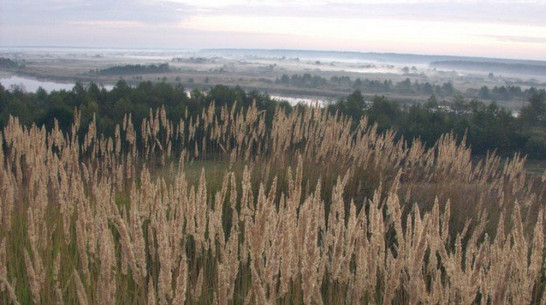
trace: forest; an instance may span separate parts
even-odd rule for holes
[[[16,68],[20,66],[20,64],[8,58],[0,57],[0,68],[5,69],[12,69]]]
[[[511,112],[493,103],[486,103],[476,99],[470,100],[457,96],[453,98],[453,102],[447,105],[441,104],[433,93],[427,101],[410,105],[403,105],[383,96],[376,96],[370,101],[365,100],[362,91],[356,90],[326,108],[332,113],[338,112],[350,116],[356,122],[364,115],[373,123],[377,123],[379,131],[395,130],[397,137],[402,137],[411,144],[413,139],[418,138],[431,147],[444,133],[453,133],[457,138],[465,140],[475,155],[483,155],[493,151],[504,156],[519,153],[533,159],[546,159],[546,120],[545,93],[541,91],[534,91],[516,118]],[[137,123],[149,115],[149,110],[164,106],[170,119],[182,117],[186,112],[193,114],[200,113],[213,102],[217,108],[236,104],[237,109],[250,106],[254,101],[260,111],[266,111],[268,120],[277,104],[269,95],[255,91],[246,91],[239,87],[231,87],[216,85],[205,91],[194,90],[188,95],[181,84],[173,85],[163,82],[155,83],[144,81],[135,86],[130,86],[123,80],[119,80],[111,91],[92,83],[85,85],[77,83],[72,90],[66,90],[48,92],[42,89],[28,93],[19,89],[9,90],[0,85],[0,128],[5,127],[10,115],[17,116],[22,124],[29,126],[34,123],[39,126],[44,125],[49,129],[53,127],[54,117],[57,121],[61,130],[68,131],[72,123],[74,111],[77,107],[82,113],[82,121],[89,122],[96,114],[97,128],[106,135],[112,135],[117,121],[121,120],[125,114],[131,113]],[[294,107],[285,102],[280,104],[289,111]],[[309,78],[302,76],[298,81],[304,81]]]
[[[139,65],[141,64],[131,65],[115,66],[107,68],[94,70],[90,72],[95,72],[96,74],[103,75],[116,75],[139,74],[160,73],[164,73],[170,71],[169,63],[159,64]]]
[[[393,93],[406,96],[417,95],[424,95],[429,96],[433,94],[438,98],[443,97],[448,98],[456,96],[463,96],[467,98],[494,101],[526,100],[536,94],[544,94],[545,90],[532,87],[525,88],[515,85],[496,85],[492,87],[485,85],[479,88],[470,88],[465,90],[456,88],[451,82],[444,82],[439,84],[426,81],[422,82],[416,80],[412,81],[408,78],[398,82],[394,82],[390,79],[382,80],[363,78],[357,78],[353,80],[348,76],[333,76],[328,79],[324,77],[307,73],[302,74],[294,74],[291,76],[284,74],[279,78],[275,79],[275,83],[278,84],[302,88],[328,88],[341,91],[352,90],[357,90],[371,94],[378,94]],[[409,73],[410,69],[406,67]]]

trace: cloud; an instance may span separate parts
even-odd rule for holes
[[[90,21],[78,21],[68,22],[68,25],[72,26],[89,27],[113,28],[134,28],[143,26],[144,24],[140,22],[132,21],[128,21],[114,20],[116,21],[108,20],[94,20]]]
[[[18,25],[39,24],[46,25],[72,22],[96,20],[127,20],[151,24],[166,23],[175,23],[189,14],[187,5],[179,3],[142,1],[118,0],[111,1],[107,0],[70,0],[66,1],[48,0],[36,0],[32,1],[28,0],[4,0],[0,6],[0,19],[2,23],[12,25]]]
[[[13,25],[41,24],[45,25],[69,22],[99,20],[128,20],[151,24],[174,24],[186,18],[205,15],[227,16],[308,17],[371,18],[400,18],[410,20],[494,22],[535,24],[546,26],[544,15],[546,4],[542,1],[490,1],[479,1],[473,0],[459,1],[403,0],[371,0],[357,1],[335,0],[297,0],[293,1],[277,0],[116,0],[3,0],[0,6],[0,24]]]
[[[152,46],[173,47],[270,47],[375,50],[398,52],[454,53],[466,48],[471,51],[481,48],[517,52],[518,48],[528,48],[536,54],[545,53],[544,37],[546,1],[506,0],[362,0],[292,0],[93,0],[0,0],[0,45],[48,45],[146,47]]]
[[[362,2],[338,1],[315,1],[311,4],[306,1],[297,1],[282,5],[277,1],[271,1],[259,4],[253,2],[249,5],[235,5],[239,0],[231,0],[233,5],[211,6],[200,6],[202,14],[219,15],[243,15],[260,16],[327,17],[354,18],[400,18],[412,20],[439,21],[461,21],[517,23],[546,25],[544,14],[546,3],[529,3],[497,2],[499,3],[468,1],[367,1]],[[196,4],[187,4],[191,6]]]
[[[533,44],[546,45],[546,36],[541,37],[519,36],[497,35],[491,35],[487,36],[490,37],[499,41],[508,42],[522,43],[529,44]]]

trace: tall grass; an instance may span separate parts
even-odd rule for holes
[[[0,304],[429,304],[545,304],[545,179],[525,174],[525,159],[517,155],[503,163],[494,153],[477,162],[471,159],[470,149],[451,135],[444,135],[430,150],[417,140],[410,147],[391,132],[381,133],[364,118],[359,122],[312,107],[289,113],[277,108],[271,123],[254,107],[237,111],[225,107],[218,110],[213,105],[198,116],[187,115],[178,122],[168,121],[164,109],[153,110],[136,131],[130,115],[117,125],[113,139],[97,134],[93,119],[84,138],[78,138],[79,118],[77,114],[71,134],[63,134],[57,127],[49,131],[37,127],[25,128],[13,116],[0,135]]]

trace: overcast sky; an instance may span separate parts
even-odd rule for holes
[[[292,1],[270,0],[42,0],[0,0],[0,46],[57,46],[125,48],[227,48],[306,49],[458,55],[534,59],[546,60],[546,0],[527,1],[479,0],[389,0],[385,1],[373,0],[300,0]]]

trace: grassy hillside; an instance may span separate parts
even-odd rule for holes
[[[78,110],[70,133],[62,133],[55,123],[53,130],[23,126],[12,116],[0,135],[0,304],[258,304],[536,304],[544,302],[545,264],[544,229],[546,179],[526,174],[524,160],[517,155],[504,161],[492,154],[475,163],[469,149],[448,133],[429,149],[417,139],[410,146],[396,138],[393,131],[380,132],[363,117],[359,122],[316,108],[299,107],[289,112],[278,106],[272,113],[251,107],[223,106],[217,109],[214,104],[200,113],[169,120],[164,108],[153,111],[139,123],[139,133],[130,114],[118,121],[112,138],[97,133],[96,119],[82,127]],[[79,129],[87,130],[85,137],[78,138]],[[267,116],[272,115],[271,126],[266,126]]]

